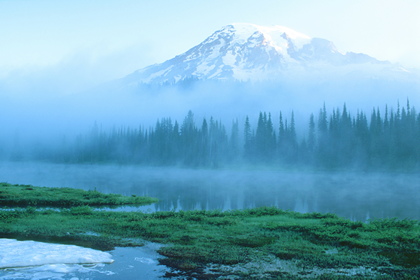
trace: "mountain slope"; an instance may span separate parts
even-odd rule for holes
[[[207,80],[211,79],[220,80],[253,81],[270,80],[275,80],[281,77],[310,73],[343,71],[349,73],[359,70],[361,65],[372,68],[376,71],[390,68],[390,63],[378,61],[374,58],[364,54],[354,53],[342,53],[338,51],[332,42],[321,38],[312,38],[288,28],[280,26],[265,27],[252,24],[230,24],[215,32],[201,43],[184,53],[162,63],[153,65],[137,71],[123,79],[129,84],[148,83],[158,84],[165,83],[175,83],[188,79]]]

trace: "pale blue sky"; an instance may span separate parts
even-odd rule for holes
[[[379,59],[399,62],[409,67],[420,67],[420,0],[299,0],[289,1],[259,0],[255,1],[247,0],[151,0],[147,1],[121,0],[74,0],[70,1],[52,0],[0,0],[0,78],[4,79],[16,75],[31,75],[36,79],[45,79],[48,75],[56,76],[56,82],[66,82],[66,78],[61,78],[71,72],[85,86],[121,77],[135,70],[153,63],[159,63],[185,51],[199,43],[216,30],[227,24],[235,22],[247,22],[262,25],[281,25],[289,27],[313,37],[320,37],[333,41],[340,51],[363,52]]]

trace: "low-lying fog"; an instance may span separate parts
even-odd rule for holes
[[[275,206],[283,209],[304,212],[329,212],[355,220],[365,221],[369,219],[395,217],[402,219],[420,219],[420,194],[419,190],[420,174],[350,173],[308,172],[296,170],[254,169],[202,170],[198,169],[158,168],[134,166],[98,165],[73,165],[32,162],[1,162],[0,167],[0,177],[2,181],[19,184],[31,184],[37,186],[81,188],[87,190],[96,190],[108,193],[118,193],[126,195],[145,195],[159,198],[159,203],[145,208],[149,211],[157,211],[217,209],[221,210],[240,209],[263,206]]]
[[[46,93],[41,90],[18,92],[0,88],[0,107],[1,143],[18,136],[22,142],[26,139],[45,142],[65,136],[70,137],[87,132],[96,122],[106,129],[123,126],[135,128],[142,126],[147,128],[155,125],[158,119],[169,117],[180,122],[191,109],[198,120],[212,117],[225,123],[230,123],[237,118],[242,125],[247,115],[256,122],[259,112],[265,111],[277,116],[280,111],[289,117],[293,110],[298,129],[307,127],[310,114],[316,115],[325,103],[328,110],[341,107],[345,104],[354,117],[360,109],[369,115],[373,108],[380,108],[383,113],[386,106],[396,108],[398,102],[404,107],[408,98],[412,106],[417,107],[420,102],[420,84],[416,82],[403,83],[398,81],[357,79],[353,80],[341,80],[328,79],[311,81],[287,81],[281,84],[255,83],[204,82],[171,86],[136,86],[130,87],[122,82],[116,81],[81,92],[70,94],[59,93],[54,94]]]
[[[181,123],[188,110],[193,110],[198,125],[205,118],[213,117],[228,125],[234,120],[238,120],[242,130],[246,116],[250,116],[251,126],[255,130],[259,112],[266,111],[272,114],[276,132],[278,128],[278,115],[281,110],[288,117],[294,112],[298,137],[307,134],[310,113],[317,115],[324,102],[329,112],[334,108],[342,107],[345,102],[353,117],[362,109],[368,116],[373,108],[380,108],[383,117],[386,105],[395,109],[399,101],[402,107],[410,100],[411,106],[416,107],[420,104],[418,82],[406,83],[371,79],[367,80],[316,82],[301,85],[297,82],[289,84],[269,85],[240,83],[185,85],[164,88],[142,87],[121,90],[117,82],[74,95],[50,95],[35,91],[26,91],[20,95],[0,88],[0,156],[6,160],[15,149],[23,154],[18,159],[23,160],[36,147],[43,146],[52,147],[58,143],[70,142],[79,135],[85,135],[97,122],[105,132],[115,127],[144,128],[154,127],[157,119],[168,117]],[[419,174],[359,173],[320,173],[300,171],[257,170],[253,169],[205,170],[170,168],[149,168],[133,166],[93,165],[72,165],[32,162],[5,162],[0,163],[0,180],[12,183],[54,187],[73,187],[99,191],[152,196],[161,199],[156,205],[150,206],[150,210],[238,209],[262,206],[276,206],[280,208],[304,212],[314,211],[335,213],[341,216],[364,221],[371,218],[395,217],[420,219],[420,209]]]

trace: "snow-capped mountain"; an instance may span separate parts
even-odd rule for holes
[[[365,54],[349,52],[343,53],[338,50],[331,41],[319,38],[313,38],[288,28],[280,26],[265,27],[252,24],[239,23],[226,26],[215,32],[201,43],[184,53],[162,63],[153,65],[136,71],[123,79],[129,84],[150,83],[176,83],[180,81],[189,79],[204,80],[212,79],[221,80],[253,81],[266,80],[274,80],[278,78],[299,73],[318,72],[324,69],[335,72],[339,69],[348,73],[359,69],[361,65],[376,69],[380,68],[389,67],[390,63],[379,61]]]

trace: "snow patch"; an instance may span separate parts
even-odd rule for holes
[[[201,80],[211,79],[222,80],[256,81],[273,80],[277,77],[287,78],[292,77],[320,75],[329,76],[328,71],[334,73],[341,72],[345,73],[353,65],[358,64],[355,73],[368,72],[370,67],[383,69],[385,65],[376,63],[374,58],[361,54],[344,54],[338,51],[330,41],[318,38],[313,38],[289,28],[277,25],[271,26],[262,26],[246,23],[236,23],[226,26],[215,32],[201,43],[173,59],[161,64],[145,68],[141,75],[135,75],[141,83],[160,83],[168,81],[179,81],[186,77],[191,77]],[[405,73],[404,69],[399,69],[398,73]]]
[[[164,76],[174,67],[172,64],[171,66],[167,68],[154,73],[149,76],[144,82],[148,83],[149,82],[153,80],[153,79],[157,77]]]
[[[239,43],[243,43],[256,32],[263,34],[266,39],[271,46],[282,49],[287,45],[287,40],[283,36],[285,33],[288,38],[292,40],[294,45],[299,49],[305,45],[310,43],[311,37],[284,26],[277,25],[271,26],[261,26],[253,24],[245,23],[234,23],[232,25],[236,31],[235,33],[236,37],[236,41]]]
[[[222,59],[224,64],[227,65],[231,66],[233,67],[236,63],[236,57],[238,57],[231,52],[233,51],[228,51],[230,52],[227,52],[225,56]]]
[[[84,264],[107,263],[112,263],[113,259],[109,253],[82,247],[71,245],[54,244],[31,241],[19,241],[12,239],[0,239],[0,268],[20,267],[37,266],[59,264]]]
[[[199,64],[196,69],[196,71],[192,74],[199,76],[206,75],[215,68],[215,65],[213,64],[209,64],[204,62],[204,63]]]
[[[15,280],[20,279],[25,280],[29,279],[34,280],[72,280],[93,279],[85,277],[80,278],[81,275],[96,275],[107,276],[114,275],[114,272],[103,269],[105,265],[103,264],[97,264],[90,266],[75,264],[51,264],[34,267],[25,267],[9,269],[4,270],[5,274],[3,276],[0,270],[0,280]]]

